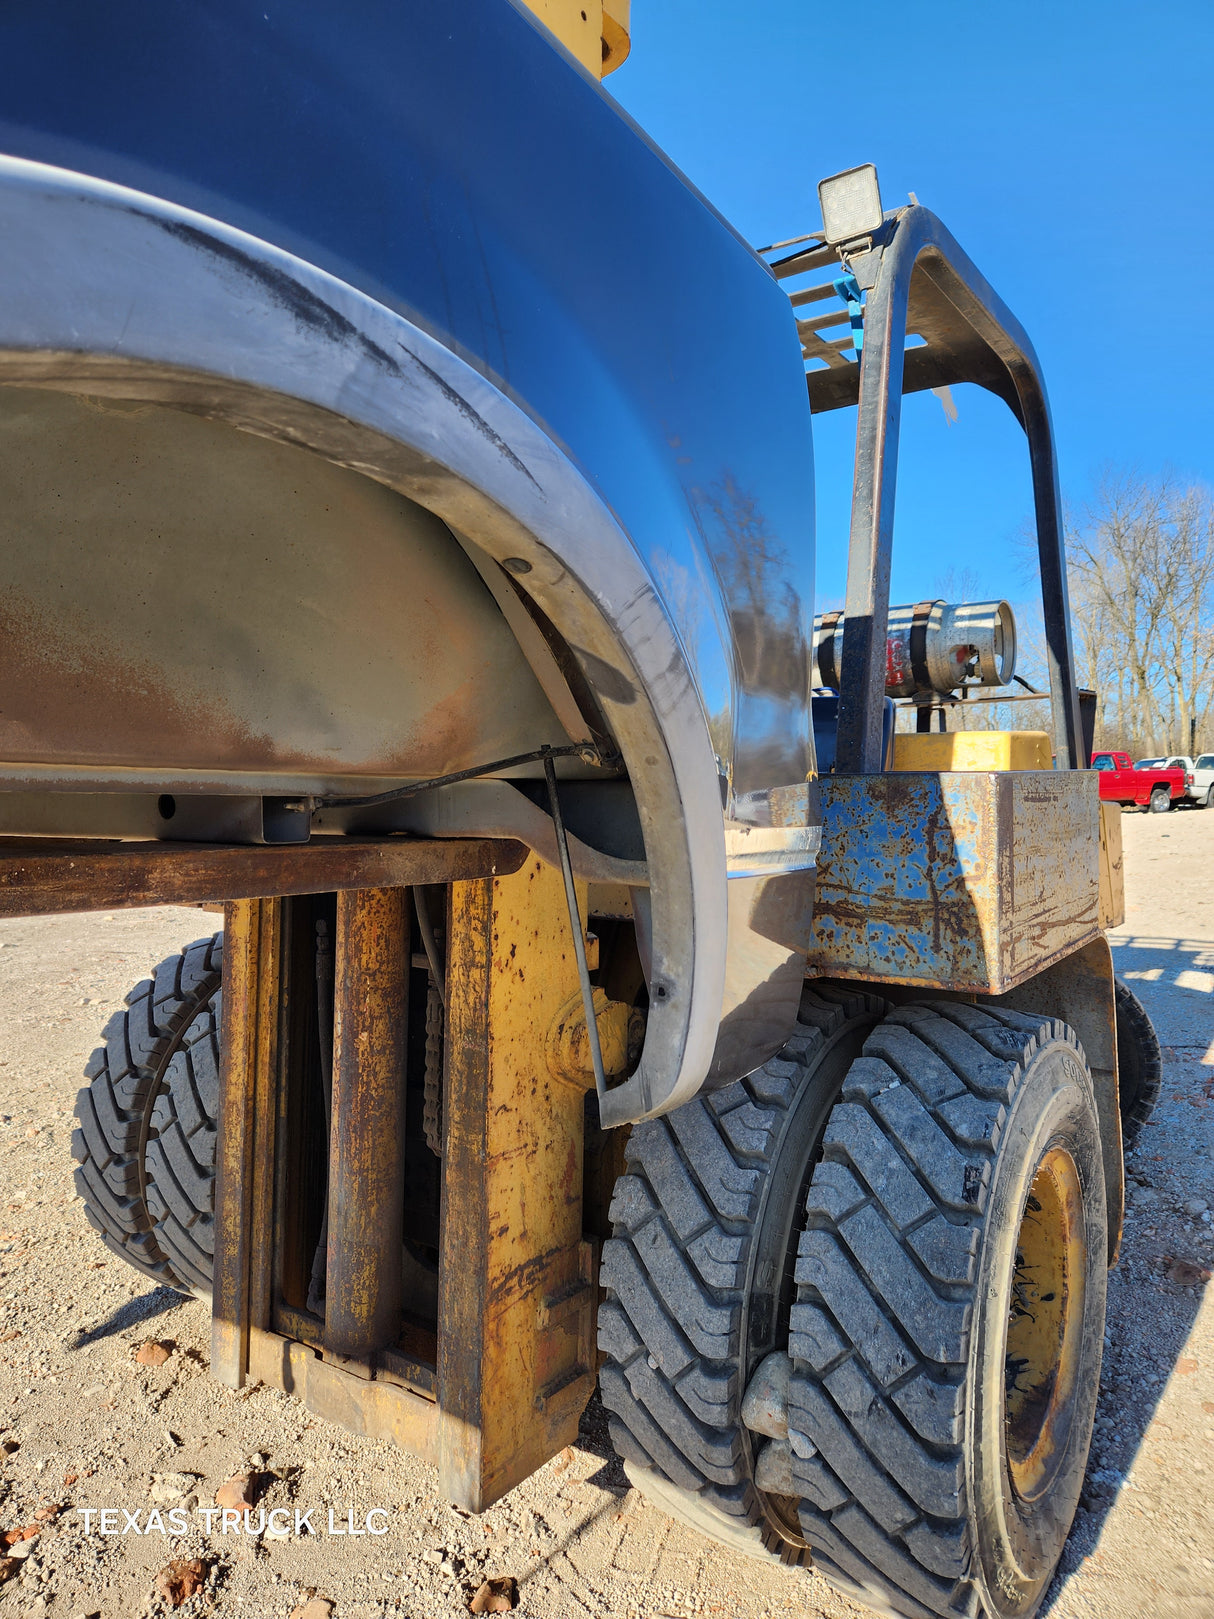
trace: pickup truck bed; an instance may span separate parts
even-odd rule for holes
[[[1092,766],[1099,774],[1099,798],[1125,805],[1135,804],[1150,812],[1160,812],[1171,808],[1173,803],[1185,796],[1187,788],[1184,770],[1160,765],[1142,769],[1136,768],[1128,754],[1114,751],[1102,751],[1092,754]]]

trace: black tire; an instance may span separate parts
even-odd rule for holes
[[[1162,1058],[1159,1040],[1145,1008],[1125,983],[1118,979],[1114,982],[1118,1069],[1119,1105],[1124,1150],[1131,1151],[1157,1103],[1162,1079]]]
[[[1201,801],[1201,807],[1206,808],[1210,808],[1214,807],[1214,785],[1208,788],[1204,797]]]
[[[775,1347],[785,1347],[801,1204],[821,1129],[847,1067],[885,1006],[870,994],[835,987],[804,993],[798,1027],[781,1054],[746,1079],[633,1129],[611,1207],[615,1236],[604,1245],[600,1278],[608,1293],[599,1313],[599,1343],[606,1356],[599,1382],[614,1441],[633,1483],[669,1513],[736,1550],[800,1561],[805,1557],[794,1498],[765,1495],[753,1484],[754,1444],[739,1416],[750,1370]]]
[[[1172,801],[1169,787],[1160,785],[1152,788],[1146,809],[1148,813],[1155,814],[1171,811]]]
[[[222,935],[217,933],[165,961],[126,996],[126,1010],[112,1016],[86,1068],[87,1085],[78,1094],[76,1109],[80,1127],[73,1133],[74,1180],[88,1219],[110,1250],[151,1279],[185,1293],[209,1297],[213,1256],[213,1203]]]
[[[1099,1380],[1105,1301],[1106,1215],[1099,1125],[1090,1075],[1076,1035],[1056,1021],[956,1003],[897,1008],[869,1037],[830,1119],[808,1196],[790,1338],[793,1366],[787,1415],[794,1476],[802,1492],[801,1525],[817,1568],[854,1600],[913,1619],[962,1614],[1021,1619],[1035,1611],[1065,1543],[1084,1477]]]

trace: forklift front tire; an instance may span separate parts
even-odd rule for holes
[[[1107,1255],[1103,1162],[1092,1080],[1074,1032],[1055,1020],[957,1003],[905,1004],[874,1024],[880,1005],[853,987],[813,985],[801,1013],[827,1022],[742,1083],[634,1130],[613,1206],[617,1236],[604,1248],[600,1386],[631,1481],[665,1511],[736,1549],[814,1565],[848,1597],[907,1619],[983,1614],[986,1619],[1026,1619],[1036,1608],[1066,1542],[1085,1471],[1099,1382]],[[797,1290],[790,1310],[785,1279],[794,1253]]]
[[[797,1266],[798,1295],[791,1319],[788,1436],[804,1537],[821,1572],[854,1600],[915,1619],[979,1612],[989,1619],[1024,1619],[1035,1611],[1066,1541],[1084,1477],[1098,1390],[1106,1288],[1106,1216],[1100,1133],[1091,1077],[1074,1032],[1054,1020],[956,1003],[902,1005],[874,1031],[847,1077],[811,1184]]]
[[[633,1129],[627,1146],[626,1173],[617,1181],[611,1207],[615,1236],[604,1245],[600,1278],[608,1293],[599,1313],[599,1344],[606,1357],[600,1373],[600,1394],[611,1415],[611,1436],[632,1483],[662,1510],[734,1550],[799,1562],[806,1557],[794,1496],[757,1487],[753,1471],[759,1443],[742,1423],[742,1397],[755,1366],[786,1343],[796,1243],[808,1177],[827,1114],[849,1065],[886,1006],[858,986],[807,987],[794,1033],[780,1054],[745,1079]]]

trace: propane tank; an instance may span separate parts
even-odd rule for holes
[[[1006,600],[954,605],[937,600],[890,608],[888,616],[885,693],[892,698],[951,693],[966,685],[997,687],[1010,683],[1015,672],[1016,636],[1014,616]],[[814,627],[814,661],[815,685],[838,691],[845,617],[841,611],[818,615]]]

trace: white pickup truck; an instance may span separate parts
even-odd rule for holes
[[[1168,767],[1182,769],[1185,774],[1185,791],[1179,802],[1187,802],[1203,808],[1214,807],[1214,753],[1205,753],[1195,759],[1189,756],[1173,756],[1166,761]]]

